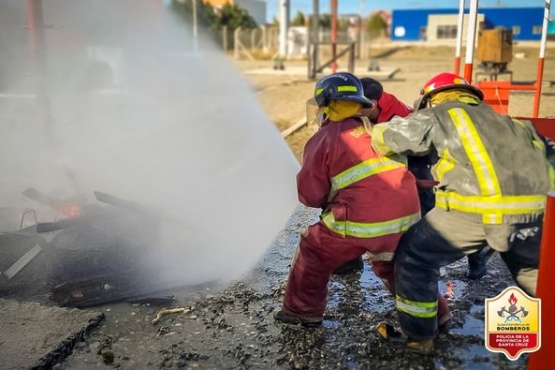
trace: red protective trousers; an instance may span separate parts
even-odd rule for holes
[[[363,245],[369,242],[350,237],[343,238],[329,231],[324,224],[320,222],[309,227],[307,235],[302,237],[290,270],[283,304],[285,309],[299,315],[317,318],[323,317],[327,301],[327,286],[333,271],[342,264],[364,254],[370,248]],[[395,296],[394,283],[394,261],[373,261],[372,265],[375,275],[380,278],[391,293]],[[380,237],[372,238],[372,246],[391,244],[392,249],[396,248],[400,237],[399,233]],[[449,313],[448,303],[443,296],[438,295],[438,319]]]

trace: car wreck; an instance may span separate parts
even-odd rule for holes
[[[39,221],[38,211],[34,209],[2,208],[0,216],[2,228],[0,235],[0,297],[11,298],[49,300],[61,306],[88,307],[117,301],[172,300],[172,296],[156,295],[162,286],[157,285],[156,272],[145,260],[146,250],[157,244],[161,216],[141,206],[106,193],[94,192],[95,202],[85,202],[83,196],[67,199],[56,199],[32,187],[23,191],[23,195],[37,203],[55,210],[57,216],[49,222]]]

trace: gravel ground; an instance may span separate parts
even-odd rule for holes
[[[129,369],[171,368],[202,369],[280,368],[307,369],[361,369],[365,368],[404,369],[518,369],[525,368],[526,355],[513,363],[501,355],[488,352],[484,346],[484,299],[498,294],[511,282],[508,272],[497,255],[490,261],[488,274],[479,281],[469,281],[463,276],[467,268],[465,259],[443,270],[440,288],[450,300],[455,316],[449,332],[441,334],[437,342],[435,356],[426,357],[410,354],[381,342],[372,327],[381,320],[395,321],[392,298],[373,274],[367,263],[362,274],[333,278],[330,284],[328,308],[323,326],[317,330],[274,323],[271,313],[280,303],[289,265],[298,237],[298,229],[314,220],[314,213],[307,209],[299,209],[287,227],[250,276],[227,287],[208,286],[199,292],[179,292],[175,307],[187,308],[185,313],[165,315],[156,326],[151,323],[160,307],[126,304],[109,305],[100,308],[106,315],[106,322],[85,341],[79,344],[73,355],[59,365],[60,369],[93,369],[107,362],[112,366]],[[113,354],[113,362],[106,361],[106,352]]]

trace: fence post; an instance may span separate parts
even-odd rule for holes
[[[356,48],[356,44],[355,42],[351,42],[351,43],[349,46],[350,51],[349,52],[348,69],[350,73],[354,73],[355,67]]]
[[[548,195],[542,232],[538,278],[536,293],[536,298],[541,298],[541,348],[536,352],[530,354],[527,366],[528,370],[551,370],[555,369],[555,362],[553,358],[555,351],[555,337],[552,332],[555,327],[555,292],[553,288],[553,284],[555,277],[555,191],[551,191]]]
[[[241,30],[241,27],[239,27],[235,29],[234,34],[234,58],[237,60],[241,59],[240,58],[240,51],[239,49],[241,45],[239,38],[239,34]]]
[[[228,50],[228,30],[227,26],[223,26],[222,31],[222,44],[224,52],[227,52]]]

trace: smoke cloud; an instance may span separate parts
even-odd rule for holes
[[[25,189],[34,188],[56,199],[70,199],[79,193],[86,203],[99,203],[93,192],[102,192],[144,207],[156,215],[157,238],[144,253],[144,261],[166,281],[188,283],[235,278],[248,271],[265,252],[297,206],[295,180],[298,164],[275,128],[261,109],[250,87],[226,57],[202,34],[195,44],[190,29],[155,0],[109,1],[43,0],[44,37],[35,29],[24,2],[19,0],[3,0],[0,7],[0,205],[4,207],[37,208],[40,221],[53,221],[57,213],[22,195]],[[128,238],[141,238],[142,232],[129,232]]]

